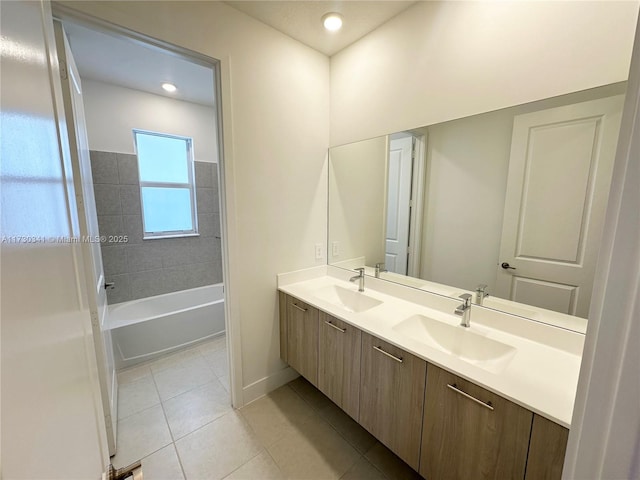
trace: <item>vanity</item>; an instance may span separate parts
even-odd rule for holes
[[[357,283],[348,282],[354,271],[328,265],[278,276],[281,358],[426,479],[458,478],[533,479],[560,479],[576,390],[584,337],[580,333],[475,305],[470,306],[470,328],[460,327],[460,317],[454,314],[460,300],[374,278],[365,278],[365,292],[359,292]]]
[[[561,479],[577,384],[626,85],[622,82],[397,132],[330,148],[328,168],[327,266],[278,275],[281,358],[426,479]]]

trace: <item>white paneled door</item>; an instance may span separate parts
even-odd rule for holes
[[[403,136],[399,138],[391,138],[389,150],[388,170],[387,215],[385,245],[385,266],[388,271],[406,275],[408,262],[409,233],[410,229],[412,170],[413,136]]]
[[[100,479],[109,460],[89,311],[85,298],[80,245],[71,240],[79,237],[76,202],[62,100],[61,87],[50,4],[45,1],[2,1],[0,5],[0,56],[2,75],[0,87],[0,127],[2,134],[0,145],[0,216],[2,231],[0,283],[2,328],[0,353],[2,370],[1,477],[7,479]]]
[[[107,326],[108,311],[106,296],[106,287],[101,254],[97,216],[85,119],[80,77],[62,25],[59,21],[55,21],[56,46],[59,58],[66,120],[68,132],[76,197],[79,228],[82,238],[81,244],[83,257],[84,273],[87,285],[87,298],[91,315],[94,343],[97,360],[109,450],[110,455],[116,454],[117,421],[117,382],[111,333]]]
[[[623,105],[623,95],[607,98],[515,116],[514,122],[499,262],[496,285],[496,294],[504,298],[586,318],[588,313],[596,261],[601,238]]]

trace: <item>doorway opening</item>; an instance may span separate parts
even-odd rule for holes
[[[225,301],[224,196],[224,174],[221,133],[219,62],[86,19],[78,19],[61,9],[56,12],[56,42],[61,67],[64,98],[83,251],[83,263],[97,359],[108,445],[115,467],[123,467],[162,450],[177,453],[173,443],[233,409]]]

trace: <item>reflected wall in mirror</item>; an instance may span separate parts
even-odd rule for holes
[[[527,308],[525,304],[560,313],[586,318],[610,185],[626,83],[620,83],[367,140],[330,149],[328,263],[345,268],[367,267],[367,274],[452,297],[471,291],[479,302],[478,285],[487,285],[483,305],[534,319],[540,310]]]

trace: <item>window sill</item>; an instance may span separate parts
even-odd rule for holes
[[[173,238],[194,237],[198,237],[201,235],[198,233],[188,233],[184,234],[169,234],[165,235],[149,236],[144,236],[142,241],[146,240],[150,240],[165,239]]]

